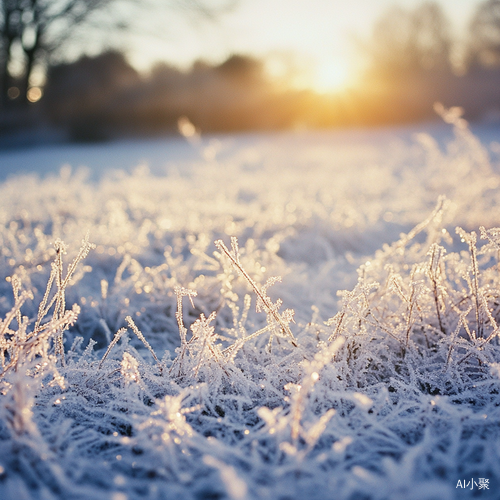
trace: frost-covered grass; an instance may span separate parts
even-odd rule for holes
[[[224,155],[219,143],[199,143],[201,158],[158,177],[140,167],[130,174],[117,172],[93,181],[64,168],[57,177],[16,176],[0,185],[1,293],[0,499],[85,499],[395,499],[498,498],[500,486],[500,228],[500,177],[495,154],[475,138],[453,110],[443,114],[456,134],[444,150],[430,135],[420,134],[413,141],[379,149],[346,144],[334,154],[319,147],[297,154],[298,149],[266,150],[240,143]],[[456,488],[458,481],[477,481],[488,478],[488,490]]]

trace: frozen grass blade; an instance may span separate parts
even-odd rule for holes
[[[127,330],[125,327],[120,329],[116,332],[116,333],[113,339],[110,343],[108,347],[99,364],[98,369],[101,369],[104,362],[107,357],[113,348],[115,346],[122,336]]]
[[[243,268],[239,260],[239,253],[236,237],[231,237],[232,252],[229,251],[222,240],[215,241],[215,244],[220,251],[229,258],[235,268],[242,277],[244,277],[253,289],[257,296],[258,303],[258,307],[262,307],[278,324],[284,337],[288,337],[294,347],[298,347],[296,340],[289,326],[289,322],[293,319],[293,311],[287,309],[282,315],[278,311],[278,306],[272,303],[271,299],[267,295],[266,290],[272,283],[282,278],[270,278],[262,290]]]
[[[161,376],[163,373],[163,367],[156,355],[156,354],[151,346],[145,338],[141,331],[137,327],[134,322],[131,316],[128,316],[125,318],[129,326],[135,334],[141,341],[150,352],[156,362],[159,369]]]

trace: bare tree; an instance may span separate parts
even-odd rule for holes
[[[434,2],[427,2],[412,10],[406,10],[399,7],[393,7],[385,16],[381,18],[374,28],[373,35],[370,45],[365,47],[371,58],[372,72],[382,75],[389,75],[404,74],[437,68],[448,68],[451,42],[448,32],[448,23],[440,6]]]
[[[81,25],[87,21],[92,13],[102,9],[110,4],[111,0],[1,0],[0,32],[1,36],[0,55],[2,87],[1,91],[3,104],[7,102],[7,93],[10,86],[17,80],[21,96],[26,96],[35,65],[40,64],[71,37],[74,27]],[[17,75],[12,67],[17,65]]]
[[[496,66],[500,65],[500,0],[489,0],[480,4],[474,16],[470,26],[470,41],[469,54],[470,64],[478,63],[485,66]]]
[[[428,2],[423,4],[414,11],[410,46],[414,48],[413,59],[417,65],[423,69],[442,68],[449,66],[451,42],[449,33],[448,22],[440,6],[436,3],[432,2]]]
[[[235,0],[52,0],[0,0],[0,102],[5,106],[9,101],[8,94],[15,81],[21,100],[29,96],[28,92],[35,68],[43,68],[57,56],[63,47],[82,31],[82,27],[89,26],[97,27],[108,32],[129,28],[135,20],[126,17],[127,8],[123,8],[124,4],[135,5],[136,10],[128,8],[129,16],[139,8],[150,15],[160,9],[184,9],[188,12],[197,14],[206,18],[213,18],[221,11],[233,4]],[[114,10],[117,5],[123,7]]]

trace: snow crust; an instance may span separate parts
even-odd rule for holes
[[[420,499],[497,498],[500,485],[500,262],[500,176],[498,172],[499,143],[482,144],[455,110],[443,111],[449,134],[420,133],[395,140],[382,133],[369,141],[355,136],[307,135],[284,134],[264,140],[255,137],[199,139],[166,165],[99,172],[63,167],[57,175],[17,174],[0,183],[0,329],[0,498],[5,499]],[[488,479],[489,488],[457,489],[457,482]]]

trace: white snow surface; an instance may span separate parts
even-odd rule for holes
[[[116,142],[102,145],[44,147],[0,153],[0,318],[0,499],[191,499],[348,500],[498,498],[500,489],[500,228],[499,128],[478,128],[475,135],[452,110],[444,116],[448,124],[403,129],[265,134]]]

